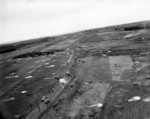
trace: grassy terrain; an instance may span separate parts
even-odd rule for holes
[[[74,76],[71,83],[68,87],[52,106],[43,118],[48,119],[56,119],[60,118],[65,119],[69,118],[74,119],[93,119],[97,118],[106,119],[145,119],[150,118],[149,109],[149,102],[138,101],[130,103],[126,100],[136,95],[140,96],[143,98],[150,96],[150,88],[149,90],[150,81],[150,23],[146,21],[147,22],[141,22],[129,24],[108,27],[89,30],[64,35],[60,36],[40,38],[16,43],[1,45],[0,48],[0,108],[3,115],[9,119],[17,118],[15,116],[24,112],[29,108],[33,106],[38,99],[42,98],[43,94],[56,80],[54,77],[59,76],[66,70],[66,65],[73,71]],[[59,85],[49,97],[51,100],[58,96],[62,89]],[[101,108],[93,107],[89,106],[98,103],[102,103],[105,105]],[[13,100],[8,100],[13,97],[16,98]],[[68,61],[69,56],[71,56],[71,60]],[[23,91],[28,91],[25,93],[20,93]]]

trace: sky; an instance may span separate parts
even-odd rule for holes
[[[150,0],[0,0],[0,44],[8,43],[13,42],[34,38],[64,34],[91,28],[97,28],[112,25],[141,21],[146,20],[150,20],[150,9],[149,4],[150,6]]]

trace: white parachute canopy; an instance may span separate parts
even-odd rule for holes
[[[129,101],[129,102],[141,100],[141,97],[139,96],[135,96],[133,97],[127,101]]]
[[[21,91],[21,93],[27,93],[27,91]]]
[[[61,79],[60,77],[59,82],[63,84],[67,84],[68,82],[66,79],[62,78]]]
[[[150,102],[150,97],[146,97],[148,98],[144,98],[142,101],[146,102]]]
[[[99,103],[95,104],[89,106],[91,107],[102,107],[104,105],[102,103]]]

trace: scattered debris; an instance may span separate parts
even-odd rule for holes
[[[39,63],[41,61],[37,61],[34,63]]]
[[[4,67],[6,65],[0,65],[0,67]]]
[[[146,76],[146,80],[150,80],[150,76]]]
[[[20,77],[18,76],[20,75],[17,75],[13,77],[17,78]]]
[[[0,102],[6,102],[11,101],[15,99],[15,97],[10,97],[12,98],[5,99]]]
[[[58,77],[53,78],[59,81],[59,77]]]
[[[47,77],[49,78],[44,78],[44,80],[47,80],[52,78]]]
[[[9,62],[13,59],[9,59],[7,61]]]
[[[43,103],[46,98],[46,96],[42,96],[41,102],[42,101]]]
[[[69,71],[66,71],[66,76],[70,76],[71,75]]]
[[[107,55],[106,54],[102,54],[102,56],[106,57]]]
[[[7,78],[12,78],[12,76],[6,76],[8,77],[4,77]]]
[[[73,56],[71,54],[67,62],[70,62]]]
[[[83,82],[83,84],[88,85],[90,83],[88,82]]]
[[[41,102],[45,102],[43,103],[48,104],[50,103],[50,99],[46,98],[46,96],[42,96]]]
[[[16,60],[18,61],[22,60],[20,59],[20,58]]]
[[[133,62],[136,64],[137,64],[141,63],[138,61]]]
[[[118,65],[116,64],[114,64],[114,67],[118,67]]]
[[[147,97],[143,99],[141,100],[145,102],[150,102],[150,97]]]
[[[44,102],[45,104],[49,104],[50,103],[50,99],[45,99]]]
[[[68,51],[69,51],[69,48],[65,49]]]
[[[36,70],[32,70],[28,72],[30,74],[34,72]]]
[[[48,65],[50,63],[45,63],[45,65]]]
[[[50,67],[55,67],[55,65],[49,65],[51,66],[47,66]]]
[[[52,73],[52,75],[55,75],[55,73]]]
[[[14,74],[9,74],[11,75],[4,78],[18,78],[20,76],[18,75],[14,76]]]
[[[43,65],[38,65],[37,68],[41,67]]]
[[[15,73],[14,72],[9,75],[14,75]]]
[[[27,60],[31,60],[33,58],[30,57],[28,58],[27,59]]]
[[[29,66],[29,68],[33,68],[35,66]]]
[[[19,118],[21,116],[19,114],[14,116],[15,118]]]
[[[60,65],[62,66],[66,65],[64,64],[66,63],[62,64]]]
[[[135,96],[133,97],[127,101],[131,102],[141,100],[141,97],[139,96]]]
[[[51,93],[54,92],[54,88],[52,88],[52,89],[47,92]]]

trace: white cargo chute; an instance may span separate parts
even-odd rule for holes
[[[95,104],[89,106],[91,107],[102,107],[104,105],[102,103],[99,103]]]
[[[147,97],[142,100],[144,102],[150,102],[150,97]]]
[[[141,97],[139,96],[135,96],[129,99],[127,100],[130,102],[141,100]]]
[[[64,78],[60,78],[59,81],[60,86],[64,89],[66,84],[69,82],[65,79]]]
[[[59,82],[63,84],[67,84],[68,82],[66,79],[62,78],[61,79],[60,77]]]

